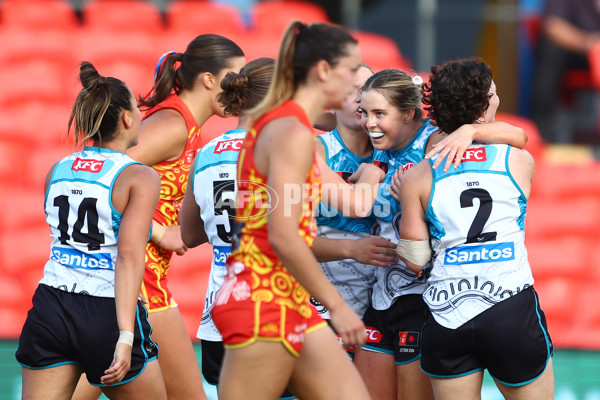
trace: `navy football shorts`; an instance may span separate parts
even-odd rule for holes
[[[441,378],[450,378],[464,376],[487,368],[491,376],[498,381],[509,386],[522,386],[538,378],[544,371],[553,352],[553,345],[547,329],[545,316],[539,304],[537,294],[531,287],[491,307],[457,329],[451,329],[440,326],[430,314],[423,330],[423,347],[421,361],[421,369],[430,376]]]
[[[427,307],[420,294],[411,294],[398,297],[388,310],[377,310],[370,306],[363,317],[367,333],[367,341],[362,349],[389,354],[393,354],[397,365],[407,364],[416,360],[421,356],[421,331],[427,317]]]
[[[89,382],[96,386],[102,386],[100,379],[113,360],[116,344],[119,337],[119,330],[116,314],[115,299],[71,293],[41,284],[36,289],[32,300],[33,306],[29,311],[21,333],[16,354],[17,361],[24,367],[32,369],[41,369],[54,367],[66,364],[78,364],[86,374]],[[148,321],[146,308],[138,300],[130,370],[118,385],[129,382],[141,374],[148,362],[158,357],[158,347],[150,337],[151,327]]]

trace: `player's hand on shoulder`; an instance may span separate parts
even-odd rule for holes
[[[402,182],[407,172],[402,168],[398,168],[393,175],[391,180],[389,189],[392,196],[396,201],[400,202],[400,194]]]
[[[425,158],[428,159],[439,153],[439,155],[433,166],[434,169],[438,167],[442,162],[445,159],[444,171],[448,171],[453,162],[455,168],[459,165],[465,152],[472,143],[475,132],[475,130],[471,125],[467,124],[460,127],[455,131],[448,135],[440,141],[434,144],[432,149],[426,154]]]

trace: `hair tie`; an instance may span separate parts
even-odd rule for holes
[[[422,85],[424,82],[423,78],[421,76],[417,75],[416,75],[412,77],[412,80],[413,84],[418,85]]]
[[[173,51],[169,51],[169,52],[164,53],[160,58],[155,68],[155,71],[153,81],[153,85],[150,90],[143,98],[144,101],[148,99],[154,91],[156,87],[158,76],[159,76],[162,69],[166,60],[171,54],[175,54],[177,52]]]
[[[177,52],[173,51],[170,51],[165,53],[160,57],[160,58],[155,68],[154,80],[154,84],[156,84],[157,79],[161,71],[165,61],[168,56]]]

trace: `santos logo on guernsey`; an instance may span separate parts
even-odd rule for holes
[[[444,265],[452,265],[469,264],[484,263],[513,260],[515,258],[514,253],[514,243],[511,242],[488,245],[470,246],[457,247],[447,250],[444,261]]]
[[[97,173],[101,171],[104,161],[98,160],[77,158],[74,162],[71,169],[75,171],[84,171],[93,173]]]
[[[86,254],[74,249],[63,248],[57,247],[53,247],[51,251],[51,259],[67,267],[92,270],[90,269],[100,269],[109,270],[113,269],[112,265],[110,253]]]

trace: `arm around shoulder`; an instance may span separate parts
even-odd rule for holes
[[[521,128],[502,121],[497,121],[493,122],[480,124],[473,124],[475,131],[473,138],[476,141],[483,143],[504,143],[522,149],[528,141],[528,137],[524,130]]]

